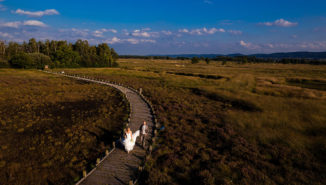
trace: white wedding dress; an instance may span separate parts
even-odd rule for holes
[[[131,133],[127,133],[126,135],[127,137],[123,140],[123,144],[125,148],[125,149],[128,153],[132,150],[133,150],[136,140],[140,133],[138,129],[134,134]]]

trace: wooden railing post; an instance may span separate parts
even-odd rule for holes
[[[84,178],[88,175],[87,174],[86,170],[83,170],[83,176]]]
[[[139,166],[138,169],[138,175],[139,177],[142,172],[143,171],[143,167],[141,166]]]

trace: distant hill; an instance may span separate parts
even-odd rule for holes
[[[198,57],[213,58],[215,58],[217,56],[225,56],[221,54],[178,54],[176,55],[149,55],[152,56],[167,56],[172,58],[183,57],[187,58]]]
[[[149,55],[152,56],[166,56],[174,58],[181,57],[185,57],[189,58],[196,57],[214,58],[218,56],[227,56],[231,57],[242,56],[254,56],[258,58],[269,58],[274,59],[291,58],[310,59],[326,59],[326,52],[287,52],[286,53],[282,53],[262,54],[256,54],[246,55],[239,53],[225,55],[221,54],[189,54],[169,55]]]
[[[258,58],[271,58],[275,59],[288,58],[295,58],[312,59],[326,59],[326,52],[289,52],[287,53],[281,53],[263,54],[259,54],[249,55],[252,56],[256,56]]]

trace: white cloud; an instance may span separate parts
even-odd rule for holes
[[[281,18],[281,19],[276,20],[273,22],[269,22],[259,23],[266,26],[272,26],[287,27],[291,27],[296,26],[299,24],[296,22],[291,22]]]
[[[220,24],[225,25],[233,25],[234,23],[234,21],[228,20],[224,20],[220,21]]]
[[[117,37],[113,37],[112,39],[108,39],[103,42],[110,44],[123,43],[135,44],[134,45],[136,44],[145,43],[156,43],[156,40],[148,39],[143,39],[131,38],[121,39]]]
[[[223,33],[226,31],[222,28],[218,29],[216,28],[212,28],[209,30],[208,30],[205,28],[203,28],[203,30],[204,32],[209,34],[213,34],[217,32],[221,32]]]
[[[248,47],[248,44],[242,40],[240,41],[240,45],[244,47]]]
[[[304,42],[299,44],[298,46],[303,49],[308,49],[317,50],[321,49],[325,50],[326,48],[326,41],[316,41],[314,42]]]
[[[18,28],[22,23],[19,21],[15,21],[13,22],[9,22],[1,23],[0,26],[3,27]]]
[[[244,42],[246,41],[241,40],[239,44],[240,44],[240,46],[250,49],[258,49],[261,47],[259,45],[253,44],[249,42]]]
[[[98,30],[97,30],[93,32],[93,36],[98,37],[103,37],[103,32],[102,32]]]
[[[213,4],[213,1],[209,0],[204,0],[204,3],[209,4]]]
[[[59,33],[53,34],[57,37],[54,39],[59,40],[64,39],[69,41],[81,39],[83,40],[87,40],[90,42],[88,43],[98,44],[99,39],[93,37],[92,33],[94,33],[88,29],[72,28],[69,29],[58,29],[57,32]]]
[[[269,43],[265,45],[270,48],[274,48],[276,46],[273,44]]]
[[[7,38],[13,38],[13,36],[12,35],[8,33],[0,32],[0,37]]]
[[[188,33],[192,35],[197,35],[210,34],[214,34],[218,32],[224,33],[225,31],[226,33],[225,29],[221,28],[214,28],[208,29],[204,27],[204,28],[190,30],[186,29],[180,29],[179,32],[182,33]]]
[[[117,33],[118,31],[114,29],[106,29],[107,32]]]
[[[151,36],[148,32],[139,30],[134,30],[130,35],[138,37],[151,37]]]
[[[143,37],[147,38],[154,37],[159,37],[160,33],[158,32],[148,32],[152,29],[148,28],[143,28],[145,29],[138,29],[134,30],[131,32],[130,33],[126,30],[124,31],[125,33],[125,35],[137,37]]]
[[[194,29],[193,31],[192,29],[189,33],[193,35],[202,35],[202,30],[200,29]]]
[[[122,42],[121,39],[117,38],[118,37],[113,37],[112,39],[104,41],[105,42],[109,44],[121,43]]]
[[[104,29],[96,30],[93,32],[93,36],[98,37],[104,37],[104,35],[103,34],[107,32],[117,33],[117,30],[113,29],[108,29],[102,28]]]
[[[6,6],[5,6],[1,4],[0,5],[0,11],[5,11],[7,9]]]
[[[139,39],[132,38],[128,39],[123,40],[132,44],[147,43],[156,43],[156,41],[151,39]]]
[[[182,33],[189,33],[189,30],[187,29],[180,29],[179,32]]]
[[[152,44],[156,43],[156,40],[150,39],[141,39],[140,42],[145,43],[152,43]]]
[[[53,9],[49,9],[42,11],[33,11],[35,12],[30,11],[26,11],[21,9],[17,9],[17,10],[12,13],[14,13],[22,15],[26,15],[34,17],[41,17],[47,15],[58,15],[60,14],[57,10]]]
[[[139,42],[139,40],[134,38],[129,38],[131,39],[126,39],[126,41],[132,44],[138,44]]]
[[[40,21],[36,20],[26,20],[28,21],[20,22],[22,21],[18,21],[10,22],[0,23],[0,27],[19,28],[21,26],[31,26],[42,27],[46,27],[48,26],[44,23]]]
[[[152,29],[150,28],[143,28],[142,31],[150,31]]]
[[[239,43],[240,46],[248,49],[253,50],[256,52],[278,52],[283,51],[281,52],[296,51],[304,50],[315,51],[324,51],[326,48],[326,41],[299,42],[293,43],[266,43],[256,44],[248,42],[241,40]]]
[[[168,31],[164,30],[160,32],[164,33],[162,34],[169,36],[173,34],[171,31]]]
[[[233,35],[242,35],[242,31],[238,30],[228,30],[228,34],[229,33]]]
[[[77,36],[80,36],[85,37],[89,35],[89,30],[87,29],[80,29],[72,28],[71,30],[73,33],[74,34]],[[68,31],[70,31],[69,29]]]
[[[23,25],[28,26],[32,26],[43,27],[47,27],[47,25],[40,21],[36,20],[26,20],[28,21],[24,21]]]
[[[0,11],[4,11],[8,8],[7,7],[1,4],[0,5]],[[0,3],[4,2],[4,0],[0,0]]]

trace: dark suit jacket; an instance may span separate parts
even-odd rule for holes
[[[139,129],[140,131],[141,136],[143,134],[142,132],[144,125],[145,127],[145,132],[147,135],[148,131],[148,125],[146,125],[142,124]]]

